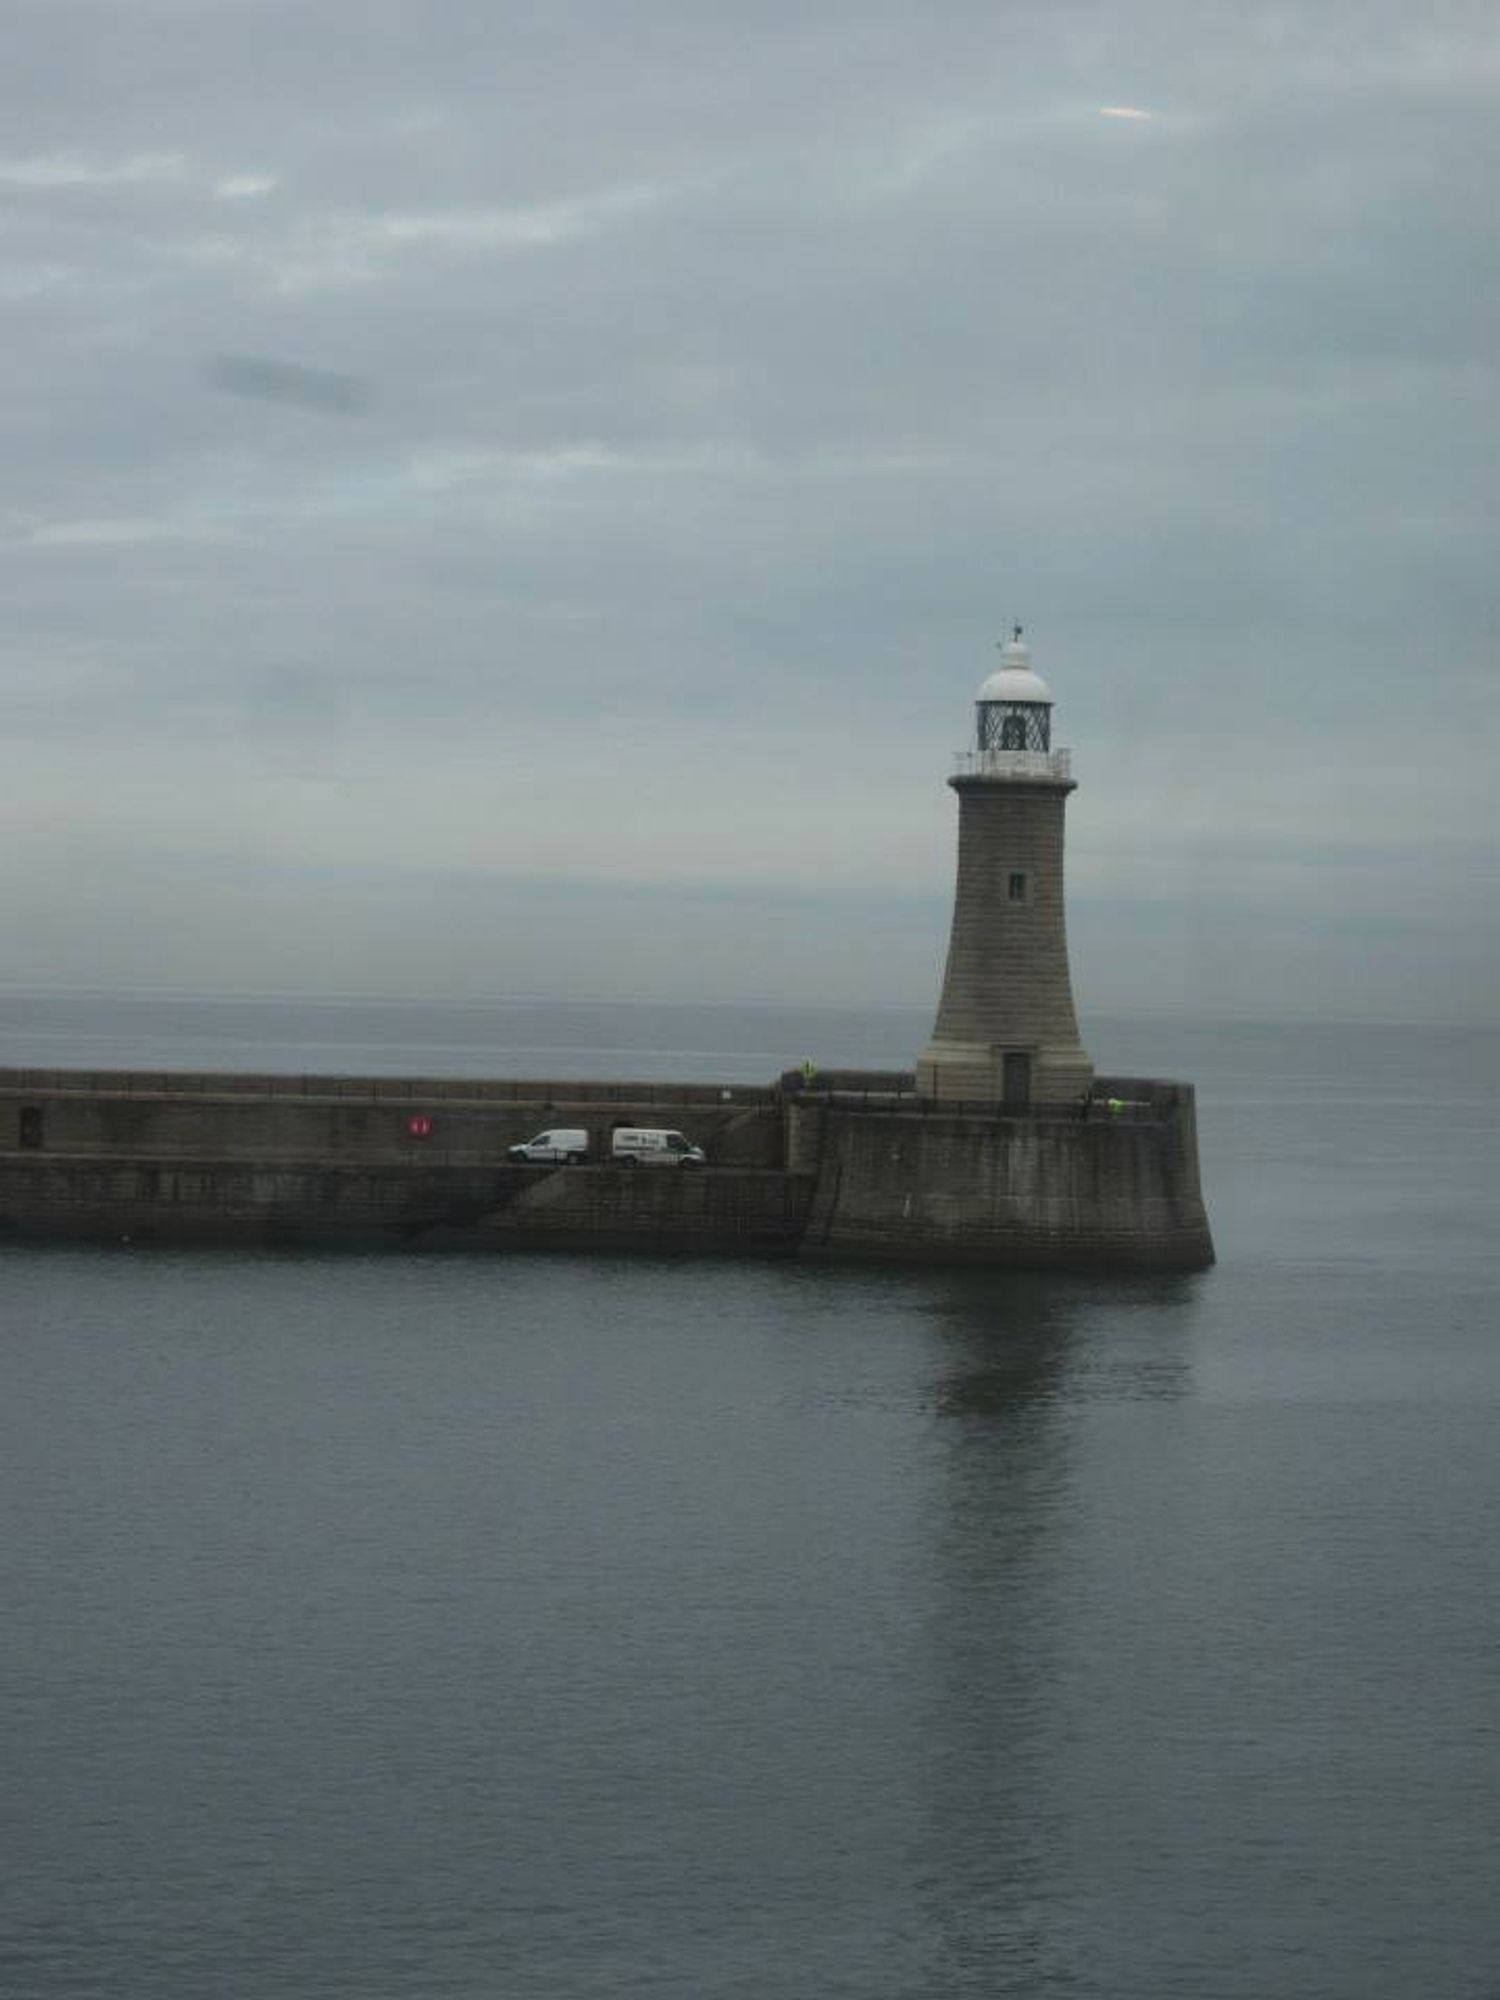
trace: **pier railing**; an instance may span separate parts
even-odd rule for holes
[[[517,1105],[540,1111],[556,1106],[710,1107],[742,1109],[792,1098],[843,1109],[897,1114],[1062,1123],[1086,1121],[1158,1122],[1174,1114],[1182,1099],[1183,1085],[1157,1079],[1095,1076],[1088,1099],[1011,1106],[998,1099],[931,1098],[917,1094],[912,1072],[842,1070],[786,1071],[773,1086],[650,1080],[402,1078],[319,1075],[0,1068],[0,1093],[12,1097],[170,1098],[341,1102],[422,1108],[443,1105]]]
[[[806,1101],[826,1103],[830,1108],[928,1118],[961,1118],[991,1122],[1000,1120],[1050,1124],[1107,1123],[1162,1123],[1175,1115],[1183,1100],[1184,1086],[1171,1080],[1096,1076],[1086,1098],[1015,1105],[993,1098],[980,1099],[934,1098],[916,1094],[913,1078],[898,1079],[896,1088],[886,1078],[859,1078],[857,1073],[834,1073],[827,1080],[820,1075],[809,1082],[792,1072],[783,1079],[784,1088]]]
[[[432,1103],[556,1104],[721,1105],[745,1106],[774,1103],[778,1094],[773,1087],[734,1083],[674,1082],[669,1080],[487,1079],[231,1073],[141,1070],[28,1069],[0,1069],[0,1093],[46,1096],[314,1099],[417,1105]]]

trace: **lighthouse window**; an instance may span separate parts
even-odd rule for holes
[[[1003,717],[1000,747],[1004,750],[1024,750],[1027,746],[1026,738],[1027,734],[1025,718],[1021,714],[1013,713]]]
[[[1024,903],[1028,898],[1028,878],[1025,872],[1010,872],[1008,884],[1008,897],[1011,902]]]

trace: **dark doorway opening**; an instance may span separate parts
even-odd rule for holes
[[[1002,1058],[1002,1101],[1006,1108],[1023,1109],[1029,1106],[1031,1099],[1031,1056],[1026,1053],[1006,1052]]]
[[[22,1107],[19,1114],[19,1146],[24,1149],[41,1149],[43,1142],[43,1113],[40,1107]]]

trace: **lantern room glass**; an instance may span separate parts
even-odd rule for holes
[[[1002,702],[979,702],[977,744],[980,751],[1050,751],[1050,703]]]

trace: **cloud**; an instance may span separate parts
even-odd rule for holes
[[[1485,95],[1493,38],[1453,20],[1438,37],[1391,3],[1204,21],[1181,0],[1147,0],[1126,19],[1079,8],[953,6],[932,21],[891,6],[611,9],[598,0],[524,17],[464,7],[433,36],[408,9],[330,0],[269,37],[253,7],[116,9],[84,0],[69,12],[23,8],[0,85],[7,493],[0,706],[27,783],[7,796],[7,828],[44,898],[147,824],[137,887],[175,851],[220,871],[301,860],[310,935],[342,920],[327,870],[393,866],[406,846],[435,871],[669,885],[673,893],[925,897],[942,913],[952,858],[947,772],[1005,612],[1025,616],[1080,770],[1071,862],[1084,900],[1196,929],[1217,883],[1227,915],[1281,899],[1300,925],[1330,920],[1321,989],[1365,990],[1383,882],[1404,910],[1443,872],[1427,954],[1492,926],[1485,747],[1497,733],[1492,565],[1484,529],[1499,499],[1490,202],[1500,143]],[[664,890],[650,927],[656,953],[694,949]],[[800,976],[769,915],[757,935],[769,979]],[[1388,996],[1420,979],[1394,908]],[[226,945],[209,890],[182,962]],[[1129,977],[1133,1004],[1176,983],[1155,951]],[[1156,125],[1171,144],[1112,144],[1099,120]],[[1299,954],[1275,927],[1262,990]],[[401,876],[386,917],[415,916],[422,889]],[[27,845],[59,813],[72,824],[69,849]],[[852,990],[870,968],[837,926]],[[1337,930],[1352,881],[1367,928]]]
[[[274,192],[278,185],[274,175],[247,173],[227,176],[213,183],[212,192],[217,200],[239,200],[256,199]]]
[[[15,542],[36,549],[79,549],[124,547],[169,542],[223,538],[225,529],[213,529],[203,522],[145,517],[84,518],[39,522],[11,530]]]
[[[210,361],[206,372],[209,385],[223,392],[269,402],[278,402],[341,415],[352,415],[366,410],[371,399],[369,386],[352,375],[259,356],[221,355]]]
[[[666,198],[663,190],[647,185],[626,185],[535,204],[454,207],[438,209],[397,208],[313,213],[290,219],[278,230],[255,232],[202,231],[185,235],[165,246],[172,257],[243,272],[275,294],[290,297],[388,281],[415,261],[488,259],[542,251],[584,240],[652,209]]]
[[[0,186],[20,190],[50,191],[85,188],[98,189],[149,183],[176,183],[186,179],[188,168],[186,158],[179,152],[136,153],[112,162],[90,160],[74,152],[57,152],[44,155],[0,160]]]

